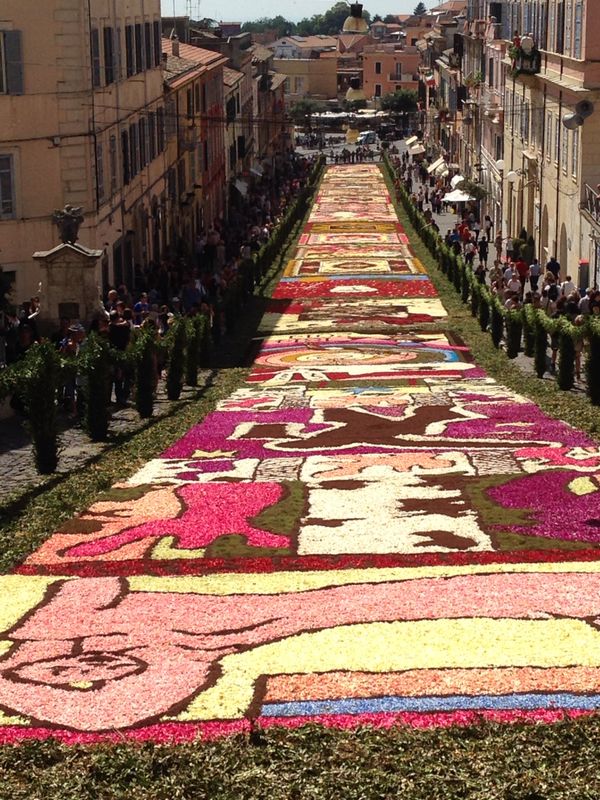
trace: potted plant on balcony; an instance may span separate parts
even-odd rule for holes
[[[533,75],[539,73],[541,68],[541,54],[539,50],[536,46],[533,38],[529,35],[521,37],[515,34],[512,44],[508,47],[508,54],[511,61],[511,74],[514,78],[520,75]]]

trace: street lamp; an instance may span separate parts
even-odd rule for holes
[[[363,19],[362,14],[363,6],[359,3],[352,3],[350,6],[350,13],[344,22],[342,30],[343,33],[356,33],[363,34],[368,32],[368,23]]]

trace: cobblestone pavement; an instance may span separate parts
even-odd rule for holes
[[[33,487],[52,480],[53,476],[41,476],[36,471],[31,440],[25,421],[16,414],[0,420],[0,504],[27,487]],[[57,474],[65,474],[83,466],[104,451],[114,446],[116,437],[124,433],[132,433],[146,426],[148,422],[140,418],[131,402],[128,407],[119,410],[114,405],[109,430],[111,439],[107,442],[92,442],[78,420],[72,420],[61,412],[59,416],[60,434],[60,446]],[[160,418],[168,412],[173,403],[167,399],[164,382],[161,381],[158,389],[153,420]],[[184,387],[180,400],[192,400],[211,373],[208,369],[199,374],[199,388]]]

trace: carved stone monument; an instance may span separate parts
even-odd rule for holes
[[[102,255],[102,250],[93,250],[77,243],[79,228],[84,219],[81,208],[74,208],[69,204],[61,211],[54,211],[53,220],[58,227],[61,243],[48,251],[38,251],[33,254],[33,258],[40,263],[42,274],[42,298],[40,316],[40,322],[55,325],[60,316],[65,316],[85,322],[90,320],[99,309],[98,284],[95,267],[97,261]]]

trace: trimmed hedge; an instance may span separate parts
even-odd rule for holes
[[[534,357],[534,367],[536,375],[541,378],[548,369],[547,358],[548,335],[559,336],[559,366],[556,376],[557,387],[565,392],[574,387],[576,346],[583,339],[588,343],[588,356],[586,361],[587,393],[592,405],[600,405],[600,319],[590,316],[583,325],[576,326],[565,317],[551,318],[542,310],[527,306],[518,310],[507,310],[487,286],[482,285],[461,256],[456,254],[431,227],[423,227],[429,224],[424,215],[418,211],[403,183],[396,174],[388,155],[384,152],[383,163],[390,180],[394,185],[397,197],[422,241],[460,295],[463,302],[471,304],[471,313],[478,316],[482,331],[489,329],[495,347],[499,348],[504,338],[508,358],[514,358],[520,353],[522,340],[525,355]]]

